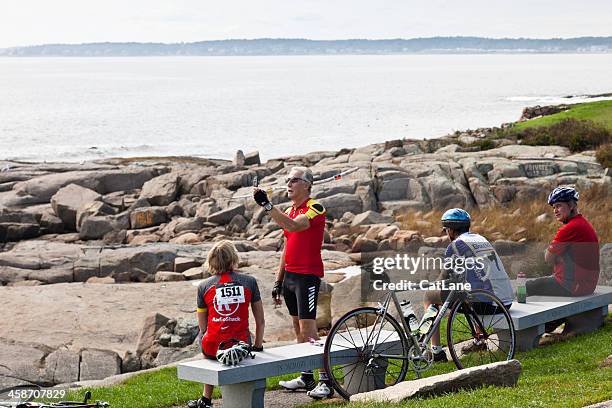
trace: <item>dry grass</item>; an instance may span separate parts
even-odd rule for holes
[[[506,207],[499,206],[469,211],[473,220],[472,231],[479,233],[491,240],[504,239],[518,240],[522,238],[534,242],[546,243],[551,240],[560,225],[553,217],[551,208],[546,202],[545,195],[542,198],[527,202],[514,202]],[[602,244],[612,242],[612,194],[605,187],[595,186],[589,190],[582,192],[579,207],[581,213],[588,219],[595,229]],[[440,220],[443,211],[432,211],[425,213],[418,211],[410,211],[398,217],[403,229],[419,231],[425,237],[442,235]],[[547,220],[540,222],[536,222],[536,218],[543,214],[548,214]]]

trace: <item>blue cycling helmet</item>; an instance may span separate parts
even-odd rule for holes
[[[454,208],[448,210],[442,215],[441,220],[443,226],[454,229],[461,228],[469,227],[471,223],[471,218],[468,212],[462,209],[458,208]]]
[[[548,199],[548,204],[552,206],[554,203],[561,202],[578,201],[579,197],[579,194],[574,188],[565,186],[565,187],[561,186],[556,188],[549,194]]]

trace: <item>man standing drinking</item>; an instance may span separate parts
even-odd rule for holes
[[[265,191],[256,188],[254,192],[254,200],[269,213],[272,219],[284,230],[285,242],[272,294],[275,304],[280,304],[282,295],[292,320],[297,342],[302,343],[319,339],[316,324],[316,313],[319,287],[324,273],[321,252],[325,226],[325,208],[318,202],[310,197],[313,183],[313,173],[306,167],[293,167],[286,180],[287,194],[292,204],[284,213],[272,205]],[[316,399],[326,398],[332,395],[333,391],[328,381],[327,373],[320,369],[320,383],[315,383],[312,371],[302,372],[300,377],[287,381],[280,381],[279,385],[288,390],[308,390],[307,395]]]

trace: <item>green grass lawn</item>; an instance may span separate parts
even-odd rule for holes
[[[612,367],[602,368],[597,367],[608,355],[612,354],[612,315],[610,315],[605,326],[598,331],[524,353],[517,353],[516,358],[523,364],[523,372],[516,388],[489,387],[471,391],[464,391],[441,397],[409,401],[411,407],[578,407],[612,399]],[[138,375],[117,386],[91,389],[94,399],[108,401],[112,408],[161,408],[185,404],[188,399],[195,399],[201,392],[201,385],[176,379],[176,368],[166,368],[158,371]],[[330,403],[312,403],[316,408],[325,407],[383,407],[389,404],[354,404],[342,402]],[[424,375],[428,376],[455,370],[453,362],[437,364]],[[293,374],[280,377],[267,379],[267,389],[278,389],[278,380],[293,378]],[[81,399],[86,389],[70,394],[70,399]],[[219,391],[215,388],[215,397],[219,397]]]
[[[590,120],[603,126],[612,132],[612,100],[600,101],[571,105],[571,109],[563,112],[523,122],[517,122],[513,130],[523,130],[527,128],[539,126],[548,126],[569,118],[581,120]]]

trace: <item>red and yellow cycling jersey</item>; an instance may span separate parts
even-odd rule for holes
[[[288,208],[285,212],[292,220],[299,215],[304,214],[308,217],[310,224],[309,228],[303,231],[295,232],[283,231],[286,238],[285,263],[285,270],[295,273],[302,274],[311,274],[320,277],[324,275],[323,263],[321,257],[321,249],[323,241],[325,225],[325,209],[320,203],[313,199],[307,198],[303,203],[296,207],[292,206]]]
[[[248,321],[249,305],[261,299],[257,283],[253,277],[235,272],[231,272],[213,276],[205,280],[199,285],[197,302],[198,312],[207,312],[207,329],[202,339],[202,351],[206,355],[214,358],[220,343],[233,338],[250,343],[250,335]]]

